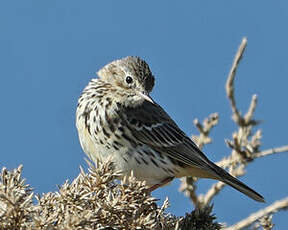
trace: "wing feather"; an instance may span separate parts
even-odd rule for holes
[[[141,105],[132,108],[128,107],[122,108],[124,109],[125,119],[127,125],[135,138],[140,142],[147,145],[164,154],[166,154],[170,157],[181,162],[191,166],[196,166],[208,170],[210,169],[210,162],[207,158],[197,146],[177,125],[159,105],[146,101],[144,101]]]
[[[158,152],[164,155],[165,154],[172,158],[189,166],[195,167],[199,168],[202,172],[207,172],[210,178],[218,179],[230,185],[250,197],[260,202],[264,202],[264,198],[258,193],[244,184],[240,181],[232,176],[224,170],[210,161],[197,146],[177,125],[159,105],[146,101],[140,105],[132,108],[128,107],[124,108],[125,119],[123,119],[137,141],[138,142],[145,144],[149,146]]]

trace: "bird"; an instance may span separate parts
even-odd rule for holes
[[[219,180],[233,187],[256,201],[265,202],[263,196],[252,189],[209,160],[193,141],[178,126],[159,104],[155,102],[150,95],[155,83],[155,78],[146,62],[139,57],[129,56],[113,61],[106,65],[97,72],[98,78],[91,79],[79,98],[76,113],[76,125],[81,146],[83,150],[93,162],[104,162],[109,160],[113,163],[114,169],[121,173],[120,179],[133,173],[137,180],[145,181],[151,192],[152,191],[167,184],[175,178],[189,176]]]

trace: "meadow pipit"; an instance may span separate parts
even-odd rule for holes
[[[184,133],[170,117],[149,95],[154,85],[154,78],[147,63],[138,57],[126,57],[109,63],[98,72],[99,78],[91,80],[79,98],[76,116],[76,124],[78,131],[81,145],[85,153],[93,160],[103,162],[110,158],[114,164],[116,170],[120,170],[123,176],[128,175],[133,171],[135,177],[146,182],[151,191],[167,183],[176,177],[192,176],[219,180],[226,183],[255,200],[263,202],[263,197],[253,190],[210,161],[191,139]]]

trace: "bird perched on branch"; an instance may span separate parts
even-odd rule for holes
[[[151,191],[168,183],[176,177],[192,176],[219,180],[229,185],[257,201],[264,202],[264,198],[259,194],[209,160],[197,146],[178,126],[170,117],[149,95],[154,85],[154,78],[147,63],[138,57],[128,57],[111,62],[98,71],[99,78],[91,80],[79,98],[76,115],[76,124],[81,145],[85,153],[94,161],[104,162],[111,158],[116,171],[120,170],[122,176],[128,175],[133,171],[134,176],[139,180],[145,180]]]

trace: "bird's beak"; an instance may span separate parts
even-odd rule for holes
[[[144,98],[146,100],[154,104],[155,104],[155,103],[151,97],[143,92],[139,92],[140,96]]]

